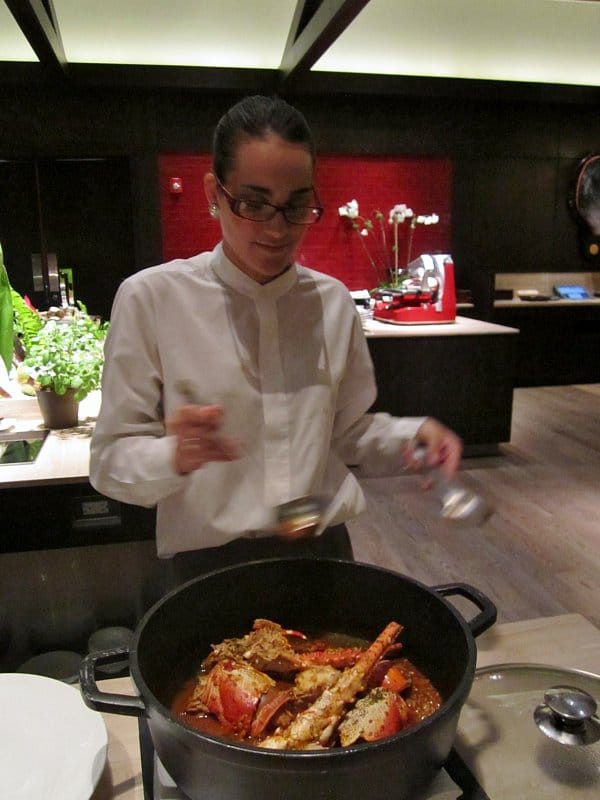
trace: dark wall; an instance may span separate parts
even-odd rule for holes
[[[406,92],[339,91],[297,91],[286,96],[306,113],[322,152],[437,155],[451,156],[454,164],[453,209],[453,250],[459,288],[472,288],[477,296],[488,283],[487,276],[495,271],[582,271],[591,269],[579,252],[576,226],[567,210],[567,191],[578,161],[589,151],[600,149],[600,111],[597,92],[565,88],[550,92],[535,87],[508,89],[479,81],[446,89],[444,84],[424,80]],[[162,259],[156,158],[159,153],[210,149],[211,133],[219,116],[242,92],[162,88],[105,88],[67,85],[4,85],[0,87],[0,158],[105,158],[126,159],[129,169],[119,168],[119,180],[107,181],[105,199],[96,198],[101,216],[97,224],[108,228],[111,215],[119,218],[129,235],[113,234],[122,239],[125,264],[99,263],[104,279],[89,286],[105,309],[123,275]],[[23,213],[24,225],[36,225],[30,211]],[[88,225],[76,233],[92,239]]]
[[[37,306],[44,308],[45,294],[33,287],[31,254],[45,252],[56,253],[58,268],[73,268],[75,296],[86,304],[90,312],[108,318],[115,284],[131,272],[134,256],[130,166],[129,158],[124,156],[95,159],[61,159],[39,158],[33,161],[25,159],[0,163],[0,237],[11,283],[20,294],[27,294]]]

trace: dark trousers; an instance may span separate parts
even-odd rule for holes
[[[353,560],[353,553],[350,539],[346,526],[341,524],[326,529],[321,536],[288,541],[275,537],[253,539],[249,538],[240,538],[222,546],[177,554],[168,561],[166,590],[170,590],[189,580],[212,571],[245,562],[273,558],[307,557],[314,558],[329,558]]]

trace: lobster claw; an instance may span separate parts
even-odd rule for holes
[[[275,682],[269,676],[249,665],[237,662],[231,659],[226,659],[217,663],[210,672],[204,684],[201,699],[209,711],[225,726],[242,736],[246,736],[250,730],[257,709],[262,697],[275,686]]]

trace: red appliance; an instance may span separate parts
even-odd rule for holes
[[[409,264],[407,269],[409,276],[400,287],[393,289],[380,289],[375,296],[375,304],[373,310],[374,320],[400,325],[411,324],[433,324],[454,322],[456,318],[456,296],[454,272],[454,266],[451,256],[447,254],[424,255]]]

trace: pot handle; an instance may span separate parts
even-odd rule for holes
[[[82,697],[86,705],[97,711],[141,717],[146,715],[145,703],[141,697],[105,692],[100,691],[96,683],[96,665],[113,663],[124,660],[129,654],[129,648],[124,647],[100,652],[92,652],[83,659],[80,667],[79,678]]]
[[[461,583],[451,583],[432,587],[434,591],[443,596],[459,595],[471,601],[481,611],[477,615],[467,622],[471,630],[473,636],[476,637],[492,626],[496,622],[497,616],[497,609],[494,603],[482,592],[469,584]]]

